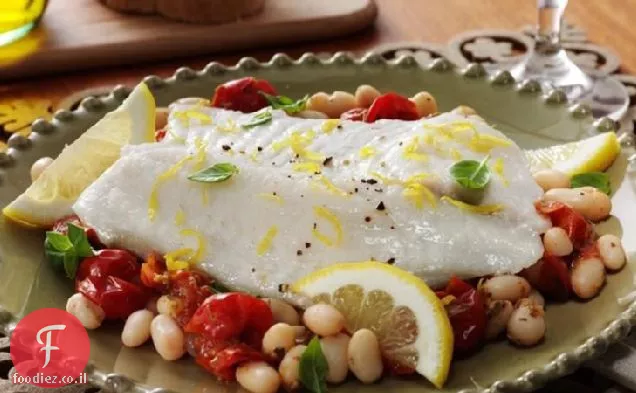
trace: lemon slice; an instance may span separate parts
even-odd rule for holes
[[[371,329],[378,337],[383,355],[394,364],[414,369],[439,388],[444,384],[448,375],[453,351],[453,334],[449,320],[442,304],[431,289],[420,279],[410,273],[388,264],[376,262],[338,264],[316,271],[298,281],[291,286],[292,291],[312,298],[314,302],[332,304],[343,313],[346,319],[346,329],[351,333],[363,328]]]
[[[61,218],[72,213],[72,206],[82,192],[86,188],[119,158],[121,147],[127,144],[135,144],[154,141],[154,127],[155,105],[154,97],[145,84],[140,84],[135,88],[127,99],[114,111],[107,114],[70,145],[66,147],[54,161],[42,173],[28,189],[2,210],[6,217],[27,226],[48,227]]]
[[[582,140],[565,144],[534,150],[528,150],[524,152],[529,162],[532,173],[542,169],[555,169],[570,175],[588,172],[601,172],[607,169],[614,161],[620,152],[620,144],[614,132],[607,132]]]

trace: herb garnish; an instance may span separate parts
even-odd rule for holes
[[[253,116],[251,120],[241,125],[245,129],[249,129],[258,126],[267,124],[272,121],[272,112],[269,110],[259,112]]]
[[[275,96],[262,92],[260,92],[266,99],[273,109],[279,109],[284,111],[289,114],[297,113],[305,110],[306,106],[309,96],[307,95],[301,99],[297,100],[296,101],[288,97],[280,95],[281,96]]]
[[[574,175],[571,179],[571,188],[577,188],[589,186],[596,188],[605,193],[609,195],[611,191],[609,178],[607,174],[599,172],[591,172]]]
[[[64,271],[69,279],[75,279],[78,267],[82,258],[95,256],[93,250],[89,242],[85,230],[70,223],[67,223],[67,235],[52,231],[47,232],[44,246],[46,257],[56,270]]]
[[[218,163],[200,171],[190,175],[188,177],[189,180],[206,183],[212,183],[221,182],[227,180],[235,174],[239,173],[238,167],[233,164],[229,163]]]
[[[303,386],[311,393],[324,393],[327,391],[326,380],[326,375],[328,371],[328,364],[322,351],[319,339],[315,336],[310,342],[300,358],[299,369],[299,378]]]
[[[450,168],[450,172],[455,181],[465,188],[472,189],[483,189],[490,181],[491,174],[486,164],[490,157],[491,156],[486,156],[482,161],[468,160],[463,160],[456,163]]]

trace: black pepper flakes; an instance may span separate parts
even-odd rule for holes
[[[375,179],[371,179],[373,178],[369,179],[362,179],[361,182],[364,183],[371,185],[377,184],[379,182]]]
[[[283,283],[278,285],[278,291],[281,292],[286,292],[288,291],[290,286],[289,284],[285,284]]]
[[[298,256],[302,256],[303,254],[302,250],[297,250],[296,255]]]
[[[313,224],[313,229],[317,229],[317,224],[315,221]]]
[[[354,188],[354,192],[357,193],[359,192],[359,190],[356,186],[356,188]]]
[[[368,222],[367,223],[371,221],[372,219],[370,216],[366,216],[364,220],[366,221],[364,222]]]
[[[385,205],[382,200],[378,205],[377,204],[376,210],[380,211],[384,211],[386,207],[385,206]]]
[[[389,265],[393,265],[395,263],[395,259],[396,258],[392,257],[388,259],[387,262]]]
[[[380,193],[384,192],[383,191],[383,189],[379,188],[375,188],[374,191]]]
[[[258,145],[257,150],[258,152],[262,152],[263,151],[263,147],[259,146]]]
[[[333,157],[331,156],[329,157],[327,157],[323,162],[323,166],[327,167],[331,167],[333,163]]]
[[[399,142],[399,146],[403,146],[403,142],[401,142],[403,141]]]
[[[251,272],[253,273],[257,270],[255,268],[251,268]]]
[[[222,149],[225,151],[227,151],[231,150],[231,146],[227,145],[222,145]]]
[[[343,128],[344,127],[340,124],[339,123],[336,127],[337,129],[342,130]]]
[[[395,228],[396,227],[392,225],[391,224],[390,229],[394,230]]]
[[[277,192],[272,192],[272,193],[275,197],[277,194]]]
[[[305,246],[306,248],[310,248],[311,247],[311,243],[307,242],[306,241]]]

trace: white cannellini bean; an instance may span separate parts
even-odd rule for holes
[[[267,299],[263,299],[269,306],[272,312],[273,316],[274,322],[282,322],[292,326],[296,326],[300,324],[300,317],[297,311],[291,305],[284,301],[279,299],[265,298]]]
[[[167,124],[168,122],[169,109],[165,107],[159,107],[156,109],[155,118],[155,130],[163,129]]]
[[[163,359],[171,361],[181,358],[185,353],[184,333],[173,318],[167,315],[159,314],[152,320],[150,328],[151,335],[156,350]]]
[[[278,372],[268,364],[264,362],[249,362],[237,368],[236,375],[237,382],[245,389],[253,393],[276,393],[280,387],[281,381]]]
[[[534,303],[528,299],[522,299],[517,305],[508,322],[507,329],[507,335],[510,341],[518,345],[527,347],[536,345],[545,337],[546,327],[543,307]]]
[[[306,345],[299,345],[292,348],[285,356],[281,362],[278,370],[282,380],[283,385],[287,391],[297,390],[300,386],[299,375],[299,367],[300,359],[306,348]]]
[[[563,228],[557,227],[552,227],[547,230],[544,235],[543,241],[545,249],[549,254],[560,257],[568,255],[572,253],[574,248],[572,242],[569,237],[567,233]]]
[[[496,300],[488,303],[487,314],[488,319],[485,332],[486,339],[493,340],[499,337],[505,330],[511,315],[514,309],[514,307],[509,300]]]
[[[48,168],[54,160],[50,157],[42,157],[33,163],[30,172],[32,182],[36,180],[46,168]]]
[[[145,309],[136,311],[129,315],[122,330],[121,339],[124,346],[131,347],[137,347],[143,345],[150,337],[150,328],[154,315],[151,311]]]
[[[372,383],[378,380],[382,376],[383,366],[379,343],[375,333],[368,329],[360,329],[354,333],[349,342],[347,355],[349,368],[357,378],[357,379],[366,384]]]
[[[615,235],[607,234],[600,237],[597,241],[597,245],[600,253],[601,259],[607,269],[614,271],[619,270],[626,264],[626,255],[620,238]]]
[[[423,91],[414,95],[410,100],[415,104],[417,112],[420,117],[424,117],[428,116],[437,112],[437,104],[435,99],[429,92]]]
[[[326,378],[327,381],[331,383],[341,383],[346,379],[348,372],[348,347],[350,339],[348,335],[341,333],[334,336],[323,337],[320,341],[322,351],[328,363],[328,372]]]
[[[320,112],[324,113],[328,115],[330,106],[329,98],[331,97],[325,92],[317,92],[312,95],[308,100],[306,104],[306,110]]]
[[[68,299],[66,305],[66,311],[75,316],[86,329],[95,329],[100,326],[105,318],[105,314],[102,308],[87,298],[87,297],[80,293],[76,293]]]
[[[522,298],[527,297],[531,290],[531,286],[525,278],[512,275],[502,275],[489,278],[483,283],[481,288],[486,297],[491,300],[509,300],[513,303]]]
[[[262,344],[262,348],[263,352],[274,359],[280,360],[284,355],[287,352],[295,345],[296,339],[296,330],[291,326],[285,323],[277,323],[267,330],[263,337]]]
[[[582,299],[589,299],[597,295],[600,291],[605,282],[606,276],[605,266],[599,258],[595,257],[591,257],[589,258],[579,259],[574,262],[571,272],[572,289],[577,296]]]
[[[528,300],[529,299],[536,304],[541,306],[545,308],[545,299],[542,294],[538,291],[534,289],[533,289],[528,296]]]
[[[157,299],[156,304],[157,313],[170,316],[174,318],[176,316],[177,308],[177,300],[173,299],[168,295],[163,295]]]
[[[293,116],[300,118],[307,119],[328,119],[328,117],[325,113],[313,110],[303,110],[303,111],[297,113]]]
[[[612,206],[611,200],[608,195],[593,187],[583,187],[574,189],[560,188],[551,189],[545,193],[543,199],[550,201],[558,201],[568,205],[588,219],[592,221],[601,221],[609,216]]]
[[[381,95],[379,91],[371,85],[363,84],[356,89],[355,94],[356,103],[358,107],[367,108],[371,106],[375,99]]]
[[[560,171],[551,169],[547,169],[541,170],[533,174],[533,177],[536,183],[545,191],[553,189],[565,188],[566,189],[570,187],[570,177],[564,173]]]
[[[305,326],[315,333],[321,336],[328,336],[337,334],[344,328],[345,320],[343,315],[333,306],[324,304],[316,304],[307,308],[304,313],[303,318]]]
[[[342,91],[334,91],[329,99],[329,110],[325,113],[331,118],[339,118],[341,114],[355,108],[356,106],[356,100],[354,96],[350,93]]]

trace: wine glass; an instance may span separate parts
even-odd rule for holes
[[[593,73],[588,75],[568,57],[560,42],[560,34],[562,19],[568,0],[538,0],[538,27],[534,51],[521,63],[512,68],[511,73],[516,79],[535,79],[546,89],[560,88],[564,91],[571,102],[580,102],[591,107],[595,117],[606,116],[618,121],[625,115],[629,104],[629,98],[626,88],[617,80],[611,77]]]

